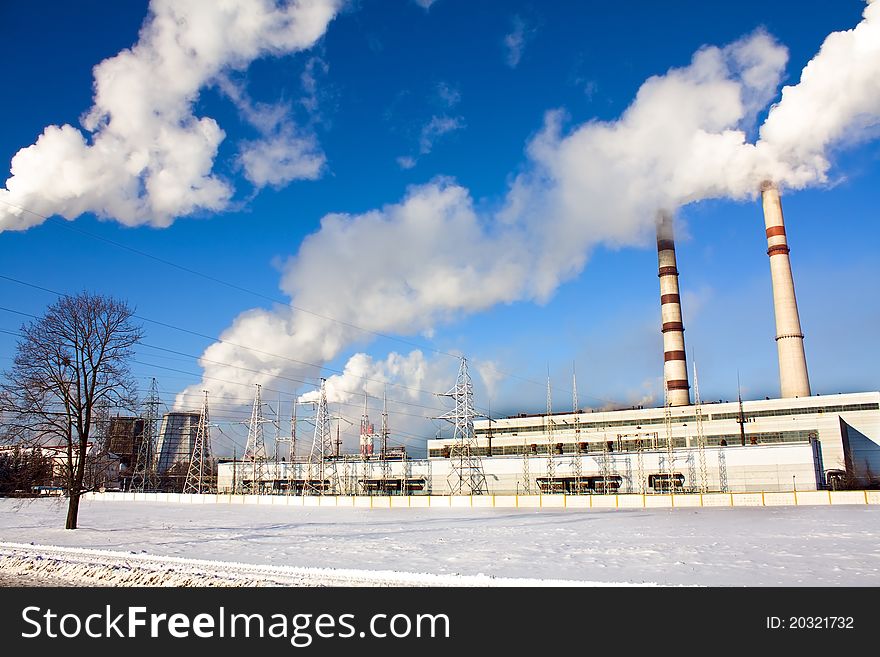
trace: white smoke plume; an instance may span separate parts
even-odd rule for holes
[[[869,0],[863,19],[854,29],[830,34],[825,40],[819,52],[803,69],[799,83],[782,89],[780,102],[774,105],[761,129],[759,146],[766,145],[771,148],[777,161],[783,163],[789,174],[788,182],[795,187],[824,181],[831,166],[829,150],[876,136],[880,118],[880,0]]]
[[[468,190],[445,178],[409,189],[403,201],[360,215],[328,215],[285,266],[281,286],[296,306],[380,333],[414,334],[462,315],[516,300],[544,301],[565,281],[580,273],[596,244],[637,245],[652,232],[656,213],[708,198],[744,198],[755,195],[762,181],[769,178],[791,189],[825,181],[832,149],[864,134],[880,117],[878,2],[868,5],[863,22],[854,30],[832,34],[804,71],[800,83],[786,89],[781,101],[773,107],[756,143],[747,141],[756,116],[775,98],[787,59],[786,49],[761,30],[724,48],[702,47],[689,65],[646,80],[629,107],[616,122],[592,121],[566,131],[561,111],[549,112],[543,128],[527,146],[528,164],[510,187],[500,213],[477,213]],[[264,370],[263,383],[279,373],[314,376],[317,370],[236,348],[229,341],[320,364],[337,357],[347,346],[371,336],[353,328],[289,308],[245,312],[206,353],[204,358]],[[254,377],[204,361],[206,375],[252,382]],[[818,127],[797,117],[824,115]]]
[[[246,69],[253,60],[268,55],[280,55],[308,49],[323,35],[343,0],[293,0],[281,3],[270,0],[227,0],[218,3],[199,0],[153,0],[136,44],[97,65],[94,70],[94,105],[81,119],[85,133],[72,125],[48,126],[34,144],[19,151],[11,162],[11,176],[0,193],[0,230],[24,230],[43,221],[32,212],[72,219],[88,211],[130,225],[167,226],[176,218],[200,211],[218,211],[226,208],[234,191],[229,183],[213,173],[213,164],[225,132],[212,117],[196,117],[193,108],[201,90],[226,72]],[[258,186],[315,177],[324,159],[311,140],[287,127],[277,133],[292,150],[281,156],[263,141],[247,145],[241,161],[249,178]],[[280,164],[280,170],[270,174],[266,162]]]
[[[383,361],[377,361],[366,353],[357,353],[348,360],[342,373],[327,377],[325,386],[328,403],[336,403],[357,404],[362,402],[364,393],[375,399],[381,399],[387,391],[392,398],[416,401],[423,397],[420,392],[428,377],[429,364],[420,350],[415,350],[406,356],[393,352]],[[320,395],[316,389],[299,396],[298,401],[302,403],[318,401]]]
[[[452,386],[455,373],[442,358],[427,359],[420,350],[415,350],[406,355],[392,352],[382,361],[363,353],[357,353],[348,360],[342,373],[326,378],[326,392],[332,415],[343,419],[340,423],[343,445],[354,449],[358,441],[359,420],[366,400],[371,422],[378,432],[380,414],[384,405],[389,413],[388,427],[390,445],[406,445],[410,454],[417,454],[424,450],[424,428],[427,422],[441,415],[452,407],[452,403],[439,399],[428,391],[446,389]],[[298,396],[298,404],[317,403],[320,393],[315,389]],[[305,436],[304,440],[307,445],[311,436]],[[442,421],[434,420],[437,425]]]

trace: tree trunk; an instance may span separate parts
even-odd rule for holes
[[[77,529],[77,524],[78,514],[80,499],[80,492],[78,491],[71,490],[69,500],[68,510],[65,528],[68,529]]]
[[[68,529],[77,529],[77,524],[80,498],[82,494],[87,454],[88,434],[83,436],[81,432],[78,448],[78,458],[76,467],[73,473],[73,480],[70,484],[69,489],[69,501],[67,518],[65,528]]]

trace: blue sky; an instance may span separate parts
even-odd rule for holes
[[[213,337],[223,333],[241,312],[289,299],[279,283],[284,265],[328,213],[360,214],[402,202],[411,188],[445,177],[467,190],[478,215],[498,212],[515,177],[530,169],[525,146],[541,132],[547,111],[564,109],[566,131],[593,120],[616,121],[648,78],[688,64],[702,45],[724,46],[762,27],[789,51],[782,84],[794,84],[829,32],[854,28],[866,6],[861,1],[704,3],[480,2],[436,0],[427,11],[412,0],[364,1],[346,6],[313,46],[287,55],[260,57],[228,78],[255,103],[286,103],[290,122],[313,139],[326,161],[318,177],[256,187],[246,176],[236,154],[238,145],[261,136],[215,79],[201,87],[192,113],[214,118],[225,133],[211,171],[236,191],[221,211],[196,210],[165,228],[128,227],[86,211],[68,226],[88,232],[91,237],[48,222],[25,230],[0,232],[0,274],[67,293],[86,288],[127,298],[141,315]],[[455,373],[456,361],[433,351],[462,353],[503,373],[490,392],[478,377],[479,404],[500,413],[540,410],[544,404],[543,382],[549,367],[557,409],[570,407],[571,367],[577,367],[581,405],[662,403],[662,361],[656,256],[650,239],[640,233],[625,245],[594,244],[587,265],[538,301],[530,295],[443,314],[429,329],[417,322],[389,332],[426,347],[430,375],[420,380],[426,389],[441,391]],[[880,228],[876,222],[880,181],[877,141],[867,140],[832,150],[830,182],[786,193],[783,199],[814,394],[876,389],[880,360],[876,329],[880,323]],[[735,399],[738,370],[746,398],[774,397],[778,393],[772,301],[762,217],[758,200],[704,200],[681,207],[678,251],[688,350],[697,355],[703,399]],[[0,160],[8,162],[51,124],[77,125],[93,103],[93,66],[135,43],[148,11],[148,2],[34,2],[0,7],[0,56],[5,63],[7,98],[0,111]],[[198,386],[201,369],[195,359],[143,347],[133,368],[139,377],[157,376],[168,404],[188,385]],[[361,334],[326,360],[328,367],[341,370],[354,352],[362,351],[381,361],[392,351],[407,353],[411,345]],[[212,341],[147,323],[148,344],[198,356]],[[38,315],[53,296],[0,279],[1,306]],[[261,297],[213,283],[95,238],[112,240],[259,293]],[[358,257],[379,261],[408,245],[385,242]],[[0,368],[8,366],[16,338],[0,332]],[[311,266],[297,286],[321,287],[322,268]],[[328,270],[346,270],[348,256],[327,253],[322,261]],[[0,312],[0,328],[14,332],[22,317]],[[223,402],[229,420],[247,415],[232,402]],[[274,380],[288,403],[296,383]],[[409,430],[433,435],[434,425],[424,423]],[[385,312],[375,307],[355,311],[354,317]],[[313,90],[302,82],[306,71],[312,72]],[[356,420],[356,408],[339,411]],[[309,381],[318,370],[298,373]],[[337,294],[330,284],[324,298]]]

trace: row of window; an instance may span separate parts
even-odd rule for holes
[[[810,414],[833,413],[867,410],[880,410],[880,404],[874,403],[865,403],[861,404],[839,405],[830,406],[797,408],[777,410],[755,411],[743,413],[746,419],[760,417],[799,415]],[[739,418],[739,412],[725,413],[712,414],[712,419],[716,420],[731,419]]]
[[[657,440],[651,439],[617,439],[606,441],[571,443],[536,443],[521,445],[492,445],[491,456],[506,456],[521,455],[525,453],[539,456],[573,454],[577,452],[582,454],[621,453],[666,449],[666,438]],[[809,430],[750,433],[745,434],[745,445],[772,444],[806,442],[817,438],[817,432]],[[741,445],[743,440],[741,434],[719,434],[705,436],[705,445],[711,447]],[[429,458],[449,458],[456,455],[455,448],[451,446],[429,449]],[[485,446],[472,448],[470,453],[475,456],[490,456],[489,448]],[[687,447],[686,437],[673,437],[673,448],[682,448]],[[691,447],[696,447],[696,438],[692,438]]]
[[[754,411],[743,413],[746,419],[761,417],[783,416],[870,410],[880,410],[880,404],[876,403],[855,404],[766,410],[767,411]],[[665,424],[665,417],[660,416],[646,418],[595,422],[582,421],[578,423],[556,420],[553,425],[555,429],[568,431],[577,427],[581,429],[603,429],[614,427]],[[499,427],[492,427],[492,435],[532,433],[537,432],[546,432],[548,427],[543,423],[538,425]],[[739,417],[739,412],[705,414],[704,421],[735,419]],[[695,422],[697,418],[693,415],[687,416],[673,416],[672,421],[676,424]],[[489,431],[488,427],[474,430],[476,435],[487,435]]]

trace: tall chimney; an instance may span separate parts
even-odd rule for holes
[[[661,303],[661,312],[664,349],[664,378],[669,406],[690,405],[690,399],[683,326],[673,232],[672,218],[666,213],[659,213],[657,225],[657,240]]]
[[[775,184],[766,180],[761,187],[763,209],[765,221],[772,282],[780,379],[781,397],[785,398],[811,396],[803,342],[804,337],[802,333],[797,306],[792,273],[779,192]]]

